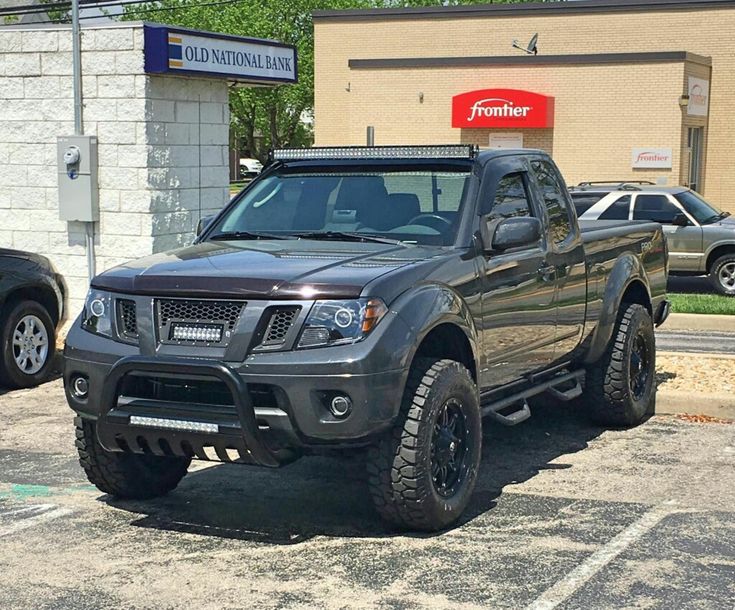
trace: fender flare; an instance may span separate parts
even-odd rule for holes
[[[645,291],[649,312],[652,308],[648,279],[645,268],[639,258],[630,253],[625,253],[617,259],[607,279],[600,315],[584,359],[586,364],[593,363],[601,357],[608,345],[613,333],[622,301],[624,296],[633,283],[639,284]]]
[[[431,331],[443,324],[450,324],[457,327],[463,332],[469,343],[476,371],[479,371],[480,357],[480,338],[471,311],[462,296],[449,286],[440,284],[421,284],[399,296],[391,307],[409,328],[413,339],[411,346],[406,355],[406,366],[410,367],[421,344]]]

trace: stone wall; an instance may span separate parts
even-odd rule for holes
[[[82,53],[85,134],[98,136],[100,220],[95,227],[96,263],[98,272],[130,259],[191,242],[199,218],[221,208],[228,200],[228,84],[223,80],[145,75],[143,63],[143,29],[141,23],[83,28]],[[0,29],[0,219],[0,247],[28,250],[47,255],[66,279],[69,294],[68,311],[72,319],[79,311],[88,286],[84,224],[60,222],[58,215],[56,137],[73,133],[73,115],[71,33],[66,26],[46,29]]]

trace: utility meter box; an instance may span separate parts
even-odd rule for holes
[[[58,186],[60,219],[66,221],[73,221],[94,222],[99,220],[98,189],[98,149],[96,136],[75,135],[58,137],[57,146]]]

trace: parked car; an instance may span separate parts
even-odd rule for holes
[[[706,201],[697,193],[685,187],[663,187],[645,183],[622,182],[618,183],[582,183],[570,191],[580,220],[642,220],[660,222],[664,228],[670,252],[670,274],[686,276],[708,275],[713,288],[719,293],[726,296],[735,296],[735,219]]]
[[[63,317],[64,290],[61,276],[56,273],[48,259],[36,254],[0,248],[0,386],[22,388],[38,385],[46,379],[52,366],[55,351],[56,329]]]
[[[246,178],[253,178],[259,174],[262,171],[263,167],[262,163],[257,159],[251,158],[240,158],[240,171],[241,177]]]
[[[277,467],[309,452],[367,449],[369,487],[378,513],[395,526],[434,531],[456,522],[468,504],[480,464],[483,416],[511,426],[531,416],[527,398],[545,393],[565,402],[583,395],[586,413],[605,426],[634,426],[651,414],[655,393],[655,326],[666,319],[667,250],[660,225],[652,223],[579,227],[565,183],[550,157],[541,151],[477,151],[470,146],[336,148],[277,151],[273,163],[204,228],[194,245],[125,264],[95,277],[82,314],[69,331],[65,351],[64,379],[69,405],[74,409],[80,461],[88,477],[100,490],[121,498],[149,498],[175,489],[194,457]]]

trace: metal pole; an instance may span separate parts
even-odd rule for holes
[[[375,131],[374,126],[368,126],[367,129],[367,146],[374,146],[375,144]]]
[[[72,0],[72,34],[73,38],[72,43],[73,77],[74,112],[75,134],[80,135],[84,134],[83,124],[82,87],[81,64],[81,36],[79,20],[79,0]]]
[[[74,110],[74,127],[76,135],[84,135],[83,114],[81,58],[81,34],[79,20],[79,0],[72,0],[72,55]],[[86,242],[86,254],[88,273],[88,278],[91,282],[96,273],[96,266],[94,240],[94,222],[85,223]]]

